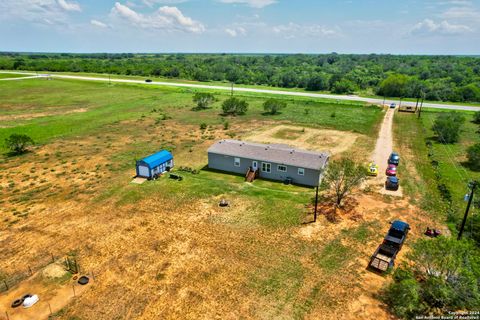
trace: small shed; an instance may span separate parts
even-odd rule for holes
[[[150,179],[158,175],[170,170],[174,166],[173,155],[169,151],[163,150],[159,152],[151,155],[136,162],[136,171],[137,177],[142,177]]]

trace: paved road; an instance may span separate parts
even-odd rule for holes
[[[70,75],[51,74],[51,75],[41,74],[37,77],[45,77],[49,76],[55,78],[95,81],[109,81],[117,83],[131,83],[149,85],[193,88],[231,91],[231,87],[226,86],[208,85],[154,81],[150,83],[141,80],[123,79],[111,79],[99,77],[76,76]],[[241,92],[262,93],[276,95],[297,96],[302,97],[321,98],[341,100],[365,102],[375,104],[383,104],[383,99],[368,98],[351,95],[338,95],[301,92],[278,90],[259,89],[239,87],[234,87],[234,92]],[[471,111],[480,111],[480,107],[469,106],[465,105],[455,105],[432,103],[424,103],[424,107],[440,109],[460,110]],[[21,73],[27,75],[37,76],[37,73],[25,72],[17,72],[17,74]],[[385,104],[398,103],[398,100],[385,100]],[[415,106],[415,102],[402,102],[403,105]],[[14,73],[12,72],[0,71],[0,73]]]

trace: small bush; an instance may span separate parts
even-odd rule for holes
[[[480,143],[477,143],[467,149],[467,155],[468,161],[470,166],[472,170],[480,171]]]
[[[207,128],[207,124],[205,123],[201,123],[200,126],[201,131],[202,130],[206,130]]]
[[[225,121],[223,125],[223,129],[225,130],[228,130],[230,126],[228,121]]]
[[[7,138],[5,140],[5,144],[8,149],[14,154],[21,154],[26,152],[28,147],[29,146],[34,144],[34,142],[32,138],[27,135],[23,134],[12,134]]]

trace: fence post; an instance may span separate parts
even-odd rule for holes
[[[76,296],[74,285],[72,285],[72,286],[74,297]]]
[[[50,303],[48,301],[49,312],[50,310],[50,315],[54,314],[52,312],[52,311]]]

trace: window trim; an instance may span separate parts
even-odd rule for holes
[[[286,173],[288,169],[289,168],[285,165],[277,165],[277,171],[279,172]],[[286,169],[283,170],[279,169],[282,168],[281,167]]]
[[[298,168],[297,174],[301,176],[304,176],[305,174],[305,169],[303,168]],[[300,173],[301,172],[303,173]]]
[[[238,157],[234,157],[234,166],[236,167],[240,167],[241,165],[241,159]],[[237,165],[237,161],[238,159],[238,163]]]
[[[262,172],[268,173],[271,173],[271,163],[266,162],[262,162],[262,168],[261,166]],[[266,169],[267,169],[268,166],[268,170],[263,170]]]

